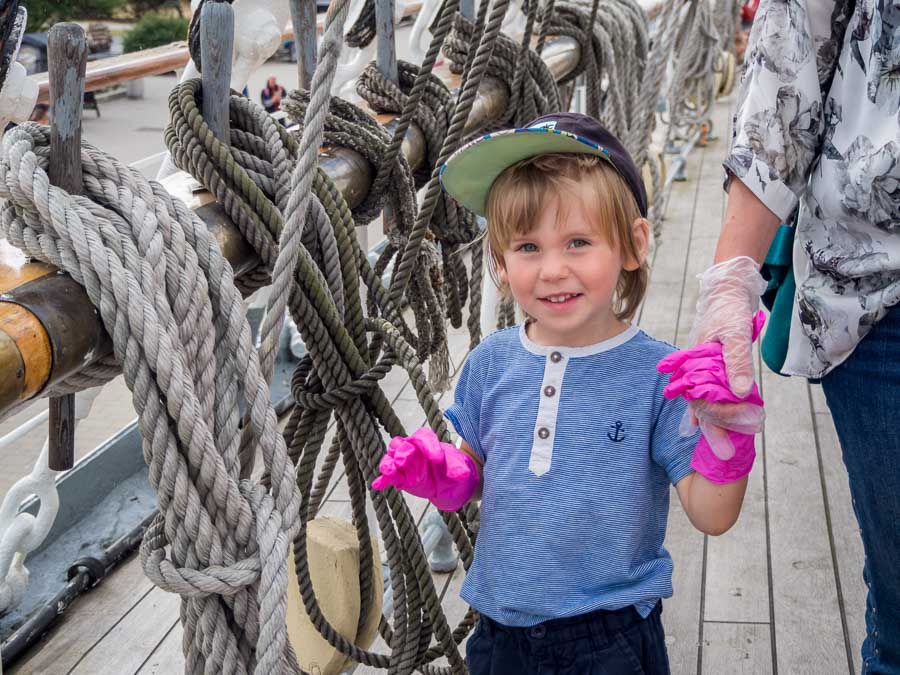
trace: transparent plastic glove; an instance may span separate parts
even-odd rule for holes
[[[703,396],[702,389],[695,388],[696,396],[686,398],[689,402],[689,408],[681,422],[680,433],[684,436],[693,435],[702,419],[711,424],[733,431],[752,434],[762,430],[765,417],[763,409],[757,404],[746,405],[741,402],[746,398],[741,396],[727,397],[723,400]],[[684,350],[671,355],[666,358],[675,360],[679,368],[700,367],[681,365],[686,362],[695,363],[694,357],[724,355],[724,346],[716,341],[697,345],[689,350]],[[764,313],[760,311],[755,315],[751,324],[750,338],[751,344],[758,339],[765,321]],[[726,361],[722,360],[722,367],[727,377],[728,370]],[[672,378],[681,379],[680,372]],[[753,372],[751,363],[751,378]]]
[[[751,319],[759,306],[759,297],[768,285],[759,272],[759,265],[750,257],[742,256],[733,258],[713,266],[699,276],[700,289],[695,320],[688,339],[691,344],[717,342],[722,344],[725,365],[731,390],[740,398],[749,394],[753,381],[753,367],[751,345]]]
[[[420,428],[409,437],[393,437],[379,466],[381,474],[372,483],[373,490],[381,490],[389,486],[429,500],[441,511],[456,511],[466,504],[477,488],[480,478],[478,469],[473,459],[466,453],[447,443],[440,442],[436,434],[429,428]]]

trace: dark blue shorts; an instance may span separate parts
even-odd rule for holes
[[[662,602],[643,620],[633,607],[612,611],[602,610],[574,617],[548,621],[529,628],[506,627],[483,615],[466,645],[466,662],[472,675],[670,675],[661,617]]]

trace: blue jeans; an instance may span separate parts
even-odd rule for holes
[[[506,627],[482,615],[466,646],[466,661],[471,675],[669,675],[669,666],[660,614],[662,607],[661,600],[646,618],[642,618],[633,607],[612,611],[601,610],[578,616],[548,621],[529,628]]]
[[[900,675],[900,307],[894,307],[866,336],[847,360],[823,378],[822,384],[842,448],[843,459],[847,469],[854,511],[860,527],[865,553],[864,578],[868,588],[866,607],[867,636],[862,646],[863,674]]]

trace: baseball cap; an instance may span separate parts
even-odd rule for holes
[[[632,193],[642,216],[647,217],[647,198],[641,174],[630,155],[618,139],[595,119],[585,114],[565,112],[544,115],[529,123],[525,128],[511,129],[495,132],[469,142],[454,153],[441,168],[440,177],[444,189],[459,203],[479,215],[485,215],[487,198],[492,184],[505,169],[520,161],[534,156],[555,153],[580,153],[598,156],[608,161],[621,176]]]

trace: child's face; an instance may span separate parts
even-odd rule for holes
[[[508,285],[516,301],[536,322],[530,327],[529,338],[540,344],[578,347],[589,345],[611,337],[620,332],[624,325],[614,314],[612,304],[617,282],[623,269],[637,269],[637,260],[624,261],[619,246],[612,246],[577,197],[560,196],[546,205],[539,216],[535,227],[526,235],[515,235],[503,253],[503,263],[499,269],[499,280]]]

